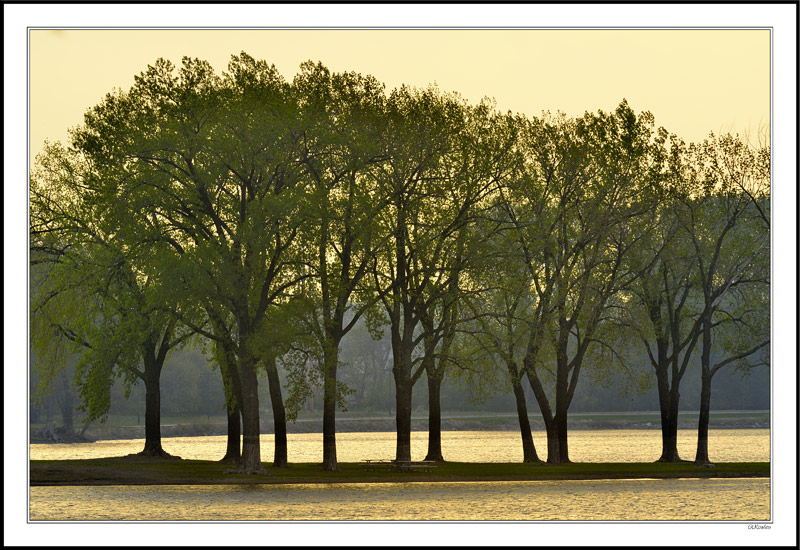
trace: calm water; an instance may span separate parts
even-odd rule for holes
[[[399,520],[424,521],[448,520],[525,521],[561,520],[604,521],[703,520],[764,521],[770,519],[770,479],[686,479],[664,480],[633,480],[423,483],[254,485],[233,486],[30,487],[30,520],[35,521],[106,521],[257,520],[266,521],[309,520]],[[658,458],[660,439],[658,430],[602,430],[571,432],[570,450],[573,461],[596,462],[653,461]],[[514,462],[522,459],[518,432],[444,432],[443,451],[446,459],[454,461]],[[709,447],[712,461],[769,461],[769,430],[711,430]],[[394,457],[394,433],[345,433],[337,435],[339,460],[345,462]],[[141,450],[142,439],[71,445],[31,445],[31,458],[82,458],[123,455]],[[225,437],[165,438],[164,449],[188,459],[219,459],[224,452]],[[321,434],[289,434],[289,462],[321,462]],[[412,458],[421,460],[426,452],[427,433],[412,433]],[[694,435],[688,432],[679,441],[679,450],[686,459],[694,456]],[[262,436],[262,458],[269,462],[274,447],[271,434]],[[546,452],[543,432],[534,435],[541,456]]]
[[[660,430],[621,430],[576,430],[569,434],[570,458],[576,462],[653,462],[660,456]],[[518,462],[522,460],[521,438],[517,431],[452,431],[441,434],[444,459],[459,462]],[[709,431],[709,455],[713,462],[746,462],[770,460],[769,429],[715,430]],[[76,459],[121,456],[142,451],[144,439],[134,440],[114,440],[83,444],[30,444],[30,459]],[[337,457],[340,462],[356,462],[366,459],[394,459],[396,438],[394,432],[337,433]],[[164,438],[161,443],[166,451],[186,459],[217,460],[225,454],[226,436]],[[322,434],[288,434],[288,462],[322,462]],[[696,448],[696,433],[687,430],[679,434],[678,448],[682,458],[693,460]],[[412,460],[423,460],[427,450],[427,432],[412,432]],[[273,459],[274,437],[270,434],[261,436],[262,461],[269,462]],[[546,457],[546,438],[544,432],[534,432],[534,441],[541,459]]]

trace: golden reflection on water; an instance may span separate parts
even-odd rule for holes
[[[35,521],[67,521],[72,520],[117,521],[131,520],[164,521],[196,520],[201,521],[247,520],[270,521],[365,521],[546,521],[559,520],[582,521],[699,521],[765,521],[770,519],[769,479],[683,479],[641,480],[494,482],[342,484],[201,486],[66,487],[31,487],[30,520]]]
[[[651,462],[660,458],[660,430],[616,429],[612,430],[575,430],[569,434],[570,459],[577,462]],[[442,433],[442,446],[445,459],[458,462],[520,462],[522,458],[520,434],[514,431],[450,431]],[[723,462],[770,461],[769,429],[709,430],[709,453],[712,461]],[[45,459],[76,459],[121,456],[142,451],[144,439],[103,441],[84,444],[30,444],[30,458],[34,460]],[[396,435],[392,432],[337,433],[337,457],[340,462],[356,462],[367,459],[394,459]],[[218,460],[225,454],[226,436],[164,437],[163,446],[166,451],[186,459]],[[288,459],[290,463],[322,462],[322,434],[288,434]],[[694,460],[696,445],[696,433],[689,430],[679,433],[678,446],[681,458]],[[427,432],[417,431],[411,434],[413,460],[423,460],[427,449]],[[271,462],[274,449],[274,435],[266,434],[261,436],[262,461]],[[540,458],[546,458],[546,440],[544,432],[533,432],[534,439]]]
[[[770,479],[705,479],[494,482],[195,486],[57,487],[30,487],[30,520],[35,521],[112,521],[135,520],[162,521],[198,520],[203,521],[256,520],[266,521],[391,520],[424,521],[452,520],[491,521],[601,520],[605,521],[704,520],[764,521],[770,519]],[[659,430],[594,430],[570,432],[570,456],[574,462],[651,462],[661,454]],[[443,452],[447,460],[469,462],[519,462],[522,458],[519,432],[443,432]],[[711,430],[709,446],[711,459],[720,462],[770,461],[769,429]],[[31,459],[66,459],[120,456],[142,450],[143,439],[65,445],[30,445]],[[340,462],[394,458],[395,434],[391,432],[337,433],[337,454]],[[225,451],[225,436],[165,438],[162,445],[169,452],[187,459],[218,460]],[[289,434],[289,462],[321,462],[322,434]],[[423,459],[427,445],[427,432],[412,432],[412,459]],[[686,460],[694,457],[695,434],[688,431],[679,436],[679,451]],[[262,435],[262,459],[268,463],[272,457],[274,436]],[[546,455],[544,433],[533,433],[540,457]]]

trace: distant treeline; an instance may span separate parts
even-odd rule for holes
[[[570,409],[611,409],[646,392],[661,412],[663,461],[677,461],[677,412],[691,402],[700,410],[696,463],[708,463],[708,415],[723,376],[769,365],[770,150],[729,134],[688,145],[624,101],[612,112],[532,117],[499,112],[489,100],[473,105],[454,93],[403,87],[388,92],[374,77],[332,72],[319,63],[305,62],[290,83],[271,65],[242,53],[218,76],[207,62],[185,57],[179,69],[161,58],[136,78],[131,90],[110,92],[71,133],[71,144],[47,144],[31,174],[31,338],[42,395],[73,363],[80,405],[87,419],[99,419],[121,405],[116,382],[128,389],[144,382],[146,455],[161,456],[160,414],[183,401],[186,410],[225,406],[228,422],[227,459],[249,473],[260,473],[260,411],[270,409],[275,427],[275,466],[286,466],[286,425],[303,407],[322,411],[324,469],[336,470],[336,410],[346,406],[392,410],[397,424],[397,461],[410,461],[411,414],[423,395],[430,422],[427,460],[441,460],[441,409],[510,395],[519,419],[525,462],[540,461],[530,433],[529,406],[540,414],[547,432],[547,463],[569,462],[567,420]],[[200,350],[215,371],[201,365],[197,353],[178,354],[185,346]],[[748,393],[764,403],[764,390]]]

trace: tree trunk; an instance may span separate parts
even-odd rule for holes
[[[662,455],[657,462],[664,462],[675,463],[682,462],[677,447],[677,411],[671,411],[665,423],[662,418]]]
[[[336,434],[335,421],[337,401],[336,390],[339,342],[339,338],[328,336],[324,352],[324,385],[323,408],[323,461],[322,466],[324,471],[338,471],[336,447]]]
[[[712,309],[709,301],[707,297],[706,302],[705,316],[703,320],[702,336],[701,365],[701,394],[698,427],[698,431],[697,450],[695,460],[695,464],[702,466],[713,466],[709,459],[708,452],[708,432],[710,412],[711,381],[712,377],[710,366],[710,356],[712,343],[711,334]]]
[[[567,359],[567,337],[565,336],[559,340],[556,352],[556,378],[555,409],[556,413],[553,419],[555,426],[555,433],[558,440],[558,463],[569,463],[568,449],[567,410],[568,412],[569,374],[569,369]],[[563,327],[564,323],[563,320],[559,323],[562,325],[561,334],[567,334],[567,330]]]
[[[143,377],[145,385],[145,445],[143,451],[137,454],[144,456],[159,457],[172,457],[163,450],[161,441],[160,420],[160,376],[167,352],[169,348],[167,344],[170,332],[168,328],[161,340],[161,344],[157,345],[155,339],[151,339],[142,349],[144,370]]]
[[[411,428],[411,413],[412,389],[410,381],[405,380],[396,373],[395,375],[396,395],[396,426],[397,432],[396,461],[411,461],[411,456],[410,436]]]
[[[533,363],[536,348],[530,345],[524,361],[525,373],[540,409],[545,426],[547,437],[547,463],[552,464],[560,464],[559,441],[556,430],[554,419],[548,398],[540,381],[536,373]]]
[[[225,391],[226,399],[227,429],[227,438],[226,453],[220,462],[237,463],[241,460],[241,383],[232,353],[226,354],[220,363],[220,370]]]
[[[55,408],[55,392],[51,380],[51,385],[45,399],[45,405],[46,419],[45,426],[41,433],[42,436],[51,441],[59,443],[60,439],[55,430],[55,422],[54,418]]]
[[[523,386],[520,381],[517,379],[512,383],[515,397],[523,449],[523,462],[528,463],[538,463],[542,461],[538,457],[533,441],[531,428],[527,410],[526,400]]]
[[[695,464],[705,466],[711,466],[712,464],[709,459],[708,448],[708,435],[710,412],[711,377],[705,369],[702,374],[700,407],[698,427],[698,431],[697,450],[695,460]]]
[[[161,442],[160,421],[160,377],[158,372],[154,373],[152,367],[148,368],[147,363],[145,366],[145,389],[146,393],[145,406],[145,445],[143,450],[138,454],[143,456],[164,457],[171,456],[163,450]]]
[[[61,386],[61,393],[59,401],[59,407],[61,411],[63,430],[69,438],[74,434],[74,405],[72,389],[67,373],[63,370],[59,375]]]
[[[428,395],[429,406],[428,447],[428,451],[425,460],[429,461],[444,462],[441,446],[441,415],[440,394],[442,379],[427,369]]]
[[[279,377],[275,357],[266,360],[265,365],[268,379],[269,391],[274,422],[274,454],[273,467],[288,467],[288,459],[287,430],[285,408],[283,403]]]
[[[571,462],[569,458],[568,447],[567,415],[566,411],[562,411],[553,419],[556,426],[556,433],[558,440],[558,447],[559,463],[563,464]]]
[[[554,420],[549,421],[545,420],[545,425],[548,443],[547,448],[548,457],[547,458],[547,463],[556,465],[561,463],[561,454],[559,450],[560,442],[558,435],[556,424]]]
[[[258,381],[254,363],[244,345],[240,345],[239,356],[239,373],[242,386],[242,402],[241,406],[242,418],[242,452],[239,467],[236,471],[249,474],[267,474],[261,462],[258,387]]]
[[[79,438],[83,438],[87,430],[91,424],[93,422],[90,420],[86,420],[81,430],[78,435]]]
[[[227,419],[227,438],[226,453],[220,462],[231,463],[238,463],[241,458],[241,414],[240,409],[236,404],[229,403],[226,405]]]
[[[214,343],[217,361],[219,366],[226,400],[227,432],[226,452],[220,462],[237,464],[241,461],[242,407],[242,386],[237,363],[237,359],[229,328],[213,310],[207,309],[209,318],[214,326],[214,330],[221,340]]]
[[[666,368],[656,370],[658,384],[658,388],[661,422],[662,444],[662,452],[660,457],[657,462],[667,462],[672,463],[681,462],[677,448],[677,433],[679,396],[676,390],[670,390],[667,372]]]

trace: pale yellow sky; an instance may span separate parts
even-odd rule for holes
[[[421,87],[436,82],[442,90],[457,91],[474,103],[484,96],[496,98],[499,108],[538,116],[543,110],[561,110],[572,116],[599,109],[611,110],[625,97],[636,111],[650,110],[658,123],[689,141],[702,140],[709,132],[732,131],[756,133],[761,126],[768,128],[770,101],[770,34],[768,30],[312,30],[30,30],[30,131],[31,159],[40,149],[44,140],[66,140],[68,128],[81,123],[84,112],[115,87],[126,89],[133,84],[133,77],[161,56],[178,64],[184,55],[208,60],[219,72],[225,69],[231,55],[242,51],[275,64],[284,77],[291,80],[303,60],[321,61],[331,69],[374,75],[390,89],[404,83]]]

